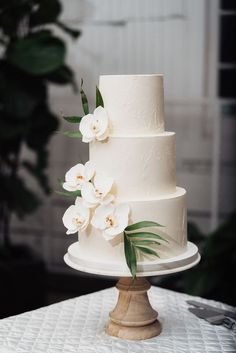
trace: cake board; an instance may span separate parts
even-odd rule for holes
[[[182,254],[172,258],[148,262],[142,269],[142,263],[138,263],[137,277],[133,279],[130,274],[128,268],[125,267],[121,270],[110,267],[106,264],[104,268],[94,263],[89,262],[78,256],[78,242],[71,244],[63,259],[67,265],[78,271],[99,275],[120,278],[116,285],[119,292],[118,300],[116,306],[109,314],[110,319],[106,328],[106,334],[124,339],[137,340],[141,340],[151,338],[157,336],[161,333],[161,324],[157,318],[158,314],[152,307],[149,301],[147,290],[151,287],[146,277],[170,274],[180,272],[191,268],[199,263],[200,259],[200,255],[196,246],[192,243],[188,242],[186,251]]]

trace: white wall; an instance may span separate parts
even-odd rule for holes
[[[68,25],[82,29],[82,37],[75,42],[62,35],[68,41],[68,63],[73,66],[78,83],[83,76],[87,94],[92,106],[95,96],[95,86],[98,82],[99,74],[146,73],[165,73],[166,121],[168,129],[176,131],[177,135],[177,179],[180,186],[186,187],[188,194],[189,219],[194,220],[204,231],[209,230],[212,200],[211,189],[213,125],[215,108],[214,103],[206,97],[206,88],[208,84],[207,69],[209,64],[206,57],[207,37],[207,19],[206,2],[202,0],[88,0],[64,0],[64,12],[62,18]],[[29,241],[38,251],[43,253],[49,267],[65,269],[62,259],[68,245],[76,240],[76,236],[67,237],[60,219],[69,203],[55,195],[47,200],[41,210],[23,225],[15,222],[15,233],[18,239]],[[57,188],[56,183],[57,177],[63,176],[68,168],[81,161],[85,162],[88,157],[87,145],[75,140],[56,134],[50,145],[51,156],[50,173],[54,188]],[[80,97],[73,94],[70,88],[51,87],[51,101],[54,111],[59,114],[63,112],[67,115],[81,113]],[[61,130],[69,128],[62,125]]]

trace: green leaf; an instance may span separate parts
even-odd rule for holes
[[[63,116],[63,119],[70,123],[80,123],[81,119],[82,119],[82,117],[76,116]]]
[[[153,255],[159,257],[161,257],[156,253],[157,252],[149,248],[140,246],[136,246],[137,249],[146,254]]]
[[[23,19],[28,18],[29,14],[31,10],[30,1],[14,0],[9,1],[7,0],[1,0],[0,3],[0,19],[1,35],[1,39],[3,40],[5,39],[3,35],[4,34],[12,38],[15,38],[18,33],[20,24],[21,24]]]
[[[167,240],[163,237],[155,233],[149,232],[137,232],[135,233],[128,233],[129,238],[151,238],[158,239],[168,242],[168,240]]]
[[[5,202],[9,208],[10,212],[14,212],[19,218],[22,218],[28,214],[32,213],[39,207],[41,203],[39,198],[37,194],[30,189],[28,187],[24,181],[23,178],[16,176],[13,177],[5,176],[0,173],[0,184],[1,182],[0,196],[1,202]]]
[[[128,226],[125,229],[125,231],[132,231],[137,229],[141,229],[147,227],[164,227],[156,222],[150,221],[140,221],[142,222],[138,222]]]
[[[133,278],[137,277],[136,276],[137,265],[137,261],[135,249],[131,242],[129,240],[125,233],[124,234],[124,248],[126,261],[127,265],[129,268]]]
[[[44,78],[49,81],[56,84],[60,85],[64,85],[71,84],[75,92],[77,93],[78,89],[76,81],[74,77],[74,72],[66,65],[64,64],[52,72],[49,73],[42,78]]]
[[[66,197],[72,197],[70,198],[80,197],[81,195],[81,191],[79,190],[71,192],[63,191],[55,191],[58,195]]]
[[[81,79],[81,84],[80,91],[82,104],[84,112],[85,115],[89,114],[89,110],[88,101],[87,97],[82,87],[83,87],[83,79]]]
[[[66,33],[72,37],[73,39],[77,39],[81,34],[81,30],[74,29],[67,26],[63,23],[59,21],[58,22],[57,20],[56,25],[60,28]]]
[[[3,113],[1,114],[0,125],[0,135],[1,145],[3,142],[3,140],[9,143],[9,147],[10,147],[11,141],[8,141],[13,139],[15,140],[24,136],[25,132],[25,128],[24,123],[23,125],[21,121],[14,122],[14,128],[10,116],[5,115],[5,117]]]
[[[69,137],[76,138],[80,138],[82,136],[80,132],[78,131],[66,131],[62,133],[64,134],[64,135]]]
[[[41,1],[37,1],[37,6],[35,6],[34,11],[32,11],[30,18],[30,26],[32,27],[50,23],[54,23],[59,15],[60,15],[62,8],[60,2],[57,0],[39,0]]]
[[[136,246],[149,245],[153,245],[155,244],[160,245],[160,243],[154,240],[150,240],[146,239],[148,240],[132,240],[132,243]]]
[[[32,149],[36,151],[44,149],[49,140],[52,136],[53,132],[55,132],[58,126],[58,121],[57,117],[52,114],[49,110],[48,106],[44,102],[34,110],[34,114],[29,121],[27,126],[28,130],[25,139],[28,146]]]
[[[9,64],[6,60],[0,60],[0,93],[2,108],[9,117],[9,123],[13,124],[12,119],[29,119],[34,112],[35,108],[40,104],[40,102],[45,100],[46,94],[46,87],[44,82],[40,81],[36,78],[25,74],[25,73]],[[21,124],[25,129],[25,122]],[[1,119],[2,117],[2,110],[1,112]]]
[[[98,87],[96,85],[96,107],[100,106],[104,107],[104,104],[102,96],[100,91]]]
[[[66,50],[64,42],[60,39],[51,35],[50,31],[39,31],[17,40],[12,43],[9,47],[7,53],[8,58],[11,64],[17,67],[27,73],[33,75],[37,76],[44,75],[53,71],[60,67],[64,63]]]

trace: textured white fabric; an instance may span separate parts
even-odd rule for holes
[[[113,308],[117,298],[117,290],[113,288],[66,301],[16,316],[0,320],[0,353],[8,352],[33,353],[186,353],[221,353],[236,353],[236,333],[221,326],[214,326],[197,318],[187,310],[188,306],[185,300],[194,298],[187,295],[152,287],[149,294],[151,304],[159,313],[159,319],[162,323],[163,330],[160,336],[144,341],[127,341],[105,335],[104,327],[108,319],[108,313]],[[222,308],[231,308],[221,303],[194,297],[197,300]]]

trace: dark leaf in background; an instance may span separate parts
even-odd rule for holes
[[[6,201],[8,206],[19,218],[23,218],[26,215],[33,212],[37,209],[40,204],[40,200],[38,198],[25,184],[22,179],[18,177],[14,177],[4,176],[0,174],[0,184],[1,182],[0,197],[1,201]]]
[[[30,17],[30,23],[29,23],[31,27],[52,23],[56,21],[58,17],[62,10],[60,2],[57,0],[40,0],[34,2],[36,2],[37,3],[36,8]]]
[[[77,89],[76,84],[74,80],[73,71],[66,65],[62,65],[54,71],[45,76],[46,77],[44,78],[53,83],[65,85],[66,84],[72,84],[73,87]]]
[[[0,156],[3,164],[5,161],[8,165],[11,158],[11,156],[16,154],[19,151],[22,140],[22,137],[21,137],[24,132],[21,131],[19,126],[18,135],[19,136],[15,136],[15,133],[12,132],[12,137],[6,136],[2,137],[3,134],[4,136],[4,131],[1,130],[0,141]],[[0,175],[3,167],[3,166],[1,163],[0,173]],[[0,130],[1,128],[2,124],[1,126],[0,124]]]
[[[58,120],[55,115],[54,115],[49,111],[47,106],[45,105],[41,105],[34,111],[34,115],[30,122],[29,128],[29,132],[26,137],[26,142],[29,147],[34,150],[40,150],[47,144],[52,133],[57,129],[58,125]]]
[[[46,194],[50,192],[49,180],[46,172],[48,164],[48,158],[47,145],[52,135],[58,127],[58,121],[55,115],[50,112],[47,88],[51,82],[62,85],[69,84],[76,90],[76,85],[72,71],[65,63],[66,46],[64,41],[54,34],[55,26],[73,38],[77,38],[80,34],[79,30],[69,28],[58,20],[62,8],[59,0],[0,0],[0,118],[0,212],[1,244],[7,252],[12,247],[10,233],[11,213],[21,218],[26,215],[35,211],[41,202],[31,186],[28,182],[27,173],[29,173]],[[24,159],[21,151],[27,147],[31,150],[30,160]],[[46,24],[50,25],[50,29],[43,29]],[[13,282],[10,278],[9,282]]]
[[[25,131],[26,127],[22,123],[20,120],[16,121],[14,121],[12,117],[8,115],[1,111],[0,116],[0,146],[1,150],[3,148],[3,144],[5,143],[10,146],[8,146],[10,151],[12,150],[11,147],[12,140],[20,138],[22,138],[25,133]],[[6,153],[6,151],[4,148],[4,153]],[[0,155],[1,153],[3,151],[0,151]]]
[[[60,39],[51,35],[50,31],[39,31],[28,36],[22,39],[19,39],[11,44],[8,49],[7,54],[8,58],[12,65],[14,65],[29,74],[38,76],[46,74],[56,70],[58,68],[63,65],[65,58],[65,51],[66,51],[64,42]]]
[[[1,0],[0,3],[0,27],[5,35],[8,36],[15,38],[18,30],[19,25],[23,17],[24,17],[30,13],[31,9],[32,6],[31,1],[21,0]]]
[[[59,28],[60,28],[74,39],[77,39],[81,34],[81,30],[74,29],[67,26],[61,22],[59,21],[56,22],[56,23]]]
[[[24,119],[29,118],[33,111],[40,102],[45,100],[46,96],[46,87],[44,83],[36,78],[24,74],[19,70],[15,68],[10,65],[5,61],[0,61],[0,99],[3,105],[5,113],[8,115],[10,115],[13,120],[20,119]],[[12,128],[14,128],[15,124],[12,120]],[[24,85],[21,83],[24,82]]]

